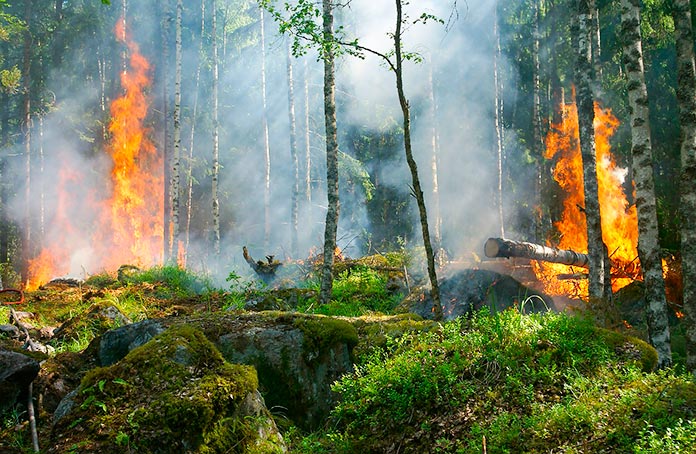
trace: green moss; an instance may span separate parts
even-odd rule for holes
[[[611,347],[618,357],[623,360],[638,362],[644,372],[649,372],[655,370],[658,359],[658,355],[655,349],[645,341],[632,336],[628,336],[618,332],[602,328],[596,328],[599,334],[604,342]]]
[[[205,337],[202,332],[188,325],[176,325],[131,352],[122,360],[112,366],[90,370],[83,378],[73,412],[59,422],[58,430],[69,442],[73,436],[98,444],[100,452],[121,452],[119,445],[126,441],[140,452],[185,452],[199,450],[203,452],[246,452],[233,450],[253,445],[256,441],[240,428],[248,423],[242,419],[232,424],[223,423],[227,419],[237,419],[236,411],[247,395],[254,392],[258,386],[256,371],[250,366],[235,365],[225,362],[220,353]],[[213,441],[226,449],[206,448],[206,444]]]
[[[356,328],[346,321],[334,318],[318,316],[310,317],[304,317],[300,316],[293,319],[293,325],[301,331],[304,335],[304,348],[306,359],[314,358],[322,355],[328,349],[332,348],[338,344],[345,343],[351,351],[358,344],[358,336]]]

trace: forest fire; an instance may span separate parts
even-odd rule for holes
[[[627,170],[618,167],[611,153],[610,139],[620,124],[611,111],[595,104],[595,135],[600,206],[603,237],[613,264],[612,273],[612,287],[615,292],[640,276],[637,248],[637,213],[634,205],[629,205],[624,189]],[[565,104],[563,108],[563,121],[553,125],[546,139],[546,158],[557,160],[553,172],[554,177],[565,194],[561,219],[555,225],[558,237],[555,247],[587,253],[587,237],[584,207],[583,172],[579,141],[577,111],[575,104]],[[558,279],[558,275],[573,275],[577,270],[567,265],[533,261],[532,266],[538,278],[544,285],[544,290],[550,295],[565,295],[578,298],[586,298],[588,290],[587,279]]]
[[[110,178],[105,178],[108,188],[91,188],[86,196],[75,193],[82,176],[64,159],[56,189],[57,193],[56,213],[51,223],[60,234],[50,240],[36,257],[30,260],[25,288],[30,291],[51,279],[71,272],[71,245],[81,244],[88,238],[89,271],[116,268],[126,262],[143,266],[161,263],[163,243],[163,162],[153,143],[148,139],[149,130],[144,126],[149,101],[146,93],[151,83],[149,63],[139,51],[137,44],[128,38],[123,17],[115,26],[115,37],[128,48],[128,68],[123,70],[120,77],[123,93],[111,103],[110,141],[106,148],[111,164]],[[74,226],[69,212],[74,212],[77,205],[95,210],[96,219],[89,227],[91,232]]]

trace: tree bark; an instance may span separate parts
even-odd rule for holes
[[[32,38],[31,32],[33,0],[26,0],[25,7],[25,20],[27,29],[25,30],[23,56],[22,82],[23,95],[22,114],[23,118],[24,138],[25,170],[25,192],[23,254],[25,259],[24,262],[26,265],[28,259],[33,256],[33,249],[32,244],[33,238],[31,213],[32,193],[32,137],[31,132],[32,126],[31,103],[31,60]]]
[[[264,8],[259,8],[260,12],[260,35],[261,57],[261,81],[262,103],[262,128],[264,151],[264,246],[268,250],[270,238],[271,224],[270,218],[271,216],[270,204],[271,194],[271,161],[269,137],[268,122],[268,116],[266,86],[266,67],[265,62],[266,58],[265,41],[265,19]]]
[[[200,78],[204,57],[204,40],[206,27],[205,23],[206,0],[201,0],[201,18],[200,39],[198,53],[198,61],[196,69],[194,95],[191,117],[191,125],[189,137],[189,147],[187,171],[187,182],[186,221],[185,233],[184,264],[188,262],[188,254],[190,239],[190,231],[192,215],[193,175],[193,163],[195,143],[195,129],[197,118],[198,106],[200,91]]]
[[[172,206],[171,187],[171,163],[172,155],[170,147],[172,135],[172,130],[170,127],[170,92],[168,68],[169,67],[170,17],[169,0],[161,0],[160,5],[162,16],[162,58],[164,63],[159,69],[163,82],[162,86],[163,92],[163,126],[163,144],[162,148],[163,156],[163,211],[164,215],[163,224],[163,251],[164,263],[169,263],[172,253],[171,230],[171,210]]]
[[[172,236],[171,255],[170,260],[175,266],[179,264],[179,246],[180,226],[179,222],[180,210],[180,167],[181,145],[181,80],[182,76],[181,72],[182,68],[182,13],[183,7],[182,0],[177,0],[176,7],[175,40],[175,76],[174,99],[173,126],[173,137],[174,143],[171,170],[171,214]]]
[[[439,184],[439,174],[440,146],[438,120],[438,110],[434,92],[433,71],[434,62],[431,61],[428,68],[428,95],[429,105],[431,148],[431,167],[432,189],[432,197],[434,208],[434,239],[438,262],[444,265],[445,256],[445,252],[442,246],[442,223]]]
[[[484,245],[484,252],[486,256],[492,258],[501,257],[506,258],[517,257],[543,261],[587,268],[589,264],[589,255],[580,253],[570,250],[563,250],[532,243],[509,240],[498,238],[489,238]]]
[[[305,56],[304,61],[304,143],[305,147],[304,166],[304,200],[306,205],[305,210],[305,214],[308,225],[312,225],[312,190],[311,167],[312,162],[311,153],[310,128],[310,116],[309,93],[309,80],[310,76],[309,69],[308,60]]]
[[[672,362],[666,298],[660,252],[656,203],[653,174],[653,161],[649,122],[648,92],[645,82],[640,29],[640,0],[621,0],[621,31],[623,42],[623,61],[628,80],[628,91],[631,117],[632,159],[639,233],[638,251],[646,289],[645,297],[647,306],[646,310],[649,339],[658,352],[658,367],[668,367]]]
[[[216,19],[217,11],[217,0],[212,0],[212,19],[211,21],[213,70],[212,91],[212,111],[213,117],[212,140],[212,198],[213,244],[214,257],[218,258],[220,254],[220,215],[218,187],[219,169],[219,129],[218,106],[218,52]]]
[[[335,42],[333,34],[333,8],[331,0],[322,0],[323,10],[323,44],[322,55],[324,66],[324,106],[326,138],[327,192],[328,201],[325,227],[322,275],[319,299],[320,304],[330,303],[333,283],[333,267],[340,207],[339,200],[338,157],[337,127],[335,97],[335,61],[334,48]]]
[[[542,204],[542,193],[545,163],[544,154],[544,146],[541,128],[541,95],[540,72],[540,61],[539,57],[540,47],[540,35],[539,26],[541,11],[540,0],[534,0],[533,37],[532,57],[533,65],[533,104],[532,121],[533,137],[532,152],[536,162],[536,170],[534,190],[534,204],[536,210],[534,214],[534,235],[536,241],[543,241],[544,237],[543,228],[544,210]]]
[[[600,29],[599,10],[597,7],[596,0],[590,0],[591,27],[590,32],[594,78],[598,85],[599,86],[602,77],[601,54],[601,38]]]
[[[696,187],[694,183],[696,179],[696,74],[690,0],[674,0],[672,13],[675,25],[678,79],[677,94],[680,115],[681,137],[680,212],[681,216],[681,246],[684,311],[684,321],[687,353],[686,364],[687,369],[696,375]]]
[[[497,175],[496,202],[497,202],[499,230],[501,237],[505,236],[503,181],[504,155],[503,144],[502,107],[502,91],[498,68],[500,57],[500,36],[498,22],[498,15],[499,1],[496,1],[494,12],[494,32],[496,45],[495,46],[493,70],[495,101],[494,119],[496,136],[496,153]]]
[[[410,130],[410,118],[409,103],[404,94],[402,65],[403,59],[401,51],[402,17],[402,0],[395,0],[397,13],[396,28],[394,35],[394,45],[396,65],[395,70],[397,91],[403,117],[404,140],[405,152],[412,179],[412,189],[418,205],[423,239],[426,255],[429,279],[431,284],[431,296],[433,300],[434,320],[441,320],[443,316],[433,250],[429,230],[427,212],[416,163],[412,152]]]
[[[291,41],[287,38],[286,45],[287,71],[288,89],[288,111],[290,131],[290,153],[293,171],[293,178],[291,200],[291,235],[290,248],[292,256],[298,258],[298,229],[299,195],[300,176],[299,171],[299,162],[297,144],[297,134],[295,110],[294,82],[293,77],[293,66],[291,48]]]
[[[591,44],[590,35],[592,16],[590,8],[590,0],[578,0],[578,34],[577,38],[578,46],[578,56],[576,65],[577,104],[579,124],[579,135],[583,169],[586,221],[587,225],[588,251],[590,259],[589,278],[589,294],[590,306],[598,309],[597,314],[599,323],[605,323],[602,308],[610,305],[611,287],[608,283],[609,270],[605,269],[605,257],[607,253],[602,237],[596,165],[596,148],[593,123],[594,119],[594,105]]]

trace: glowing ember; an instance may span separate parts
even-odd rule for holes
[[[603,238],[614,266],[612,273],[612,285],[614,292],[637,278],[639,271],[637,247],[637,215],[635,206],[630,206],[624,192],[624,186],[627,170],[618,167],[611,154],[610,140],[620,123],[609,109],[604,109],[595,103],[595,119],[594,123],[597,159],[598,187]],[[559,235],[556,247],[587,253],[587,235],[584,208],[583,171],[579,140],[577,110],[575,104],[562,105],[563,119],[560,124],[553,125],[546,139],[546,158],[556,160],[553,176],[565,194],[561,219],[554,225]],[[552,295],[564,295],[586,299],[588,290],[588,280],[559,280],[556,276],[560,274],[571,274],[578,271],[566,265],[534,262],[533,267],[537,276],[544,285],[546,292]]]
[[[81,175],[64,159],[57,187],[56,213],[51,221],[52,231],[61,232],[46,240],[46,246],[36,258],[30,260],[25,288],[30,291],[54,277],[68,274],[76,265],[91,272],[106,269],[115,269],[124,264],[150,266],[162,262],[163,240],[163,160],[148,137],[150,131],[144,124],[147,115],[149,101],[146,93],[151,83],[149,62],[140,54],[137,44],[128,37],[125,26],[125,20],[121,18],[116,25],[115,35],[129,50],[128,69],[120,75],[123,94],[112,102],[109,129],[112,137],[107,149],[112,167],[107,195],[101,197],[96,194],[105,192],[93,188],[89,194],[77,192]],[[79,228],[73,227],[74,215],[68,214],[86,210],[86,206],[98,213],[97,220]],[[88,229],[97,229],[90,234]],[[72,264],[76,259],[80,264]]]

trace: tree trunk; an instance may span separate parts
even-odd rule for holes
[[[340,206],[339,199],[338,156],[337,127],[335,97],[335,64],[333,26],[333,8],[331,0],[322,0],[323,8],[323,52],[322,56],[324,65],[324,106],[326,137],[327,193],[328,202],[325,226],[322,276],[319,300],[320,304],[326,304],[330,302],[333,283],[333,267]]]
[[[499,232],[501,237],[505,237],[504,218],[503,173],[504,163],[502,113],[502,91],[498,68],[500,57],[500,36],[498,22],[498,13],[499,3],[497,0],[494,11],[494,32],[496,45],[494,55],[493,75],[495,88],[495,104],[494,119],[496,135],[496,150],[497,178],[496,199],[498,211]]]
[[[602,77],[601,54],[601,39],[600,30],[599,11],[596,4],[596,0],[590,0],[590,15],[591,13],[590,33],[594,78],[599,87]]]
[[[590,0],[578,0],[578,33],[577,37],[578,47],[578,56],[576,66],[577,103],[579,127],[579,135],[583,169],[586,221],[587,225],[588,251],[590,259],[589,278],[589,294],[590,306],[598,309],[597,314],[600,324],[605,322],[602,308],[610,304],[606,297],[610,297],[611,285],[607,286],[609,270],[605,269],[606,248],[603,242],[598,195],[598,186],[596,166],[596,148],[593,123],[594,119],[594,96],[592,90],[592,66],[590,34],[592,17],[590,10]]]
[[[217,13],[217,0],[212,0],[212,22],[211,20],[213,70],[212,91],[213,117],[212,140],[212,198],[213,244],[214,257],[218,258],[220,254],[220,214],[218,189],[219,167],[219,129],[218,106],[218,57],[216,17]]]
[[[173,133],[174,145],[171,169],[171,199],[172,203],[171,210],[172,238],[171,255],[170,260],[172,264],[178,265],[180,228],[179,227],[180,201],[180,167],[181,145],[181,96],[182,42],[182,13],[183,7],[182,0],[177,0],[176,9],[175,38],[175,83],[174,94]]]
[[[649,339],[658,352],[658,367],[668,367],[672,362],[666,298],[660,253],[656,202],[653,177],[653,161],[649,121],[648,94],[645,82],[640,29],[640,0],[621,0],[621,31],[623,42],[623,61],[628,79],[628,90],[631,120],[632,150],[632,160],[639,233],[638,251],[646,289],[645,297],[647,305],[646,310]]]
[[[304,61],[304,120],[305,157],[304,193],[304,197],[306,205],[306,213],[308,225],[312,225],[312,190],[311,167],[312,160],[311,155],[310,125],[309,80],[310,76],[309,69],[308,60],[305,56]]]
[[[442,320],[442,308],[432,245],[429,230],[427,211],[418,173],[417,165],[412,153],[410,131],[410,118],[409,103],[405,96],[403,87],[402,70],[403,57],[401,52],[402,0],[395,0],[397,13],[396,28],[394,35],[394,44],[396,64],[395,76],[398,95],[403,117],[404,140],[405,152],[412,179],[412,189],[418,205],[423,239],[426,254],[428,273],[431,285],[431,294],[433,301],[434,319]]]
[[[434,62],[431,61],[428,68],[428,89],[429,105],[431,126],[430,130],[431,142],[431,167],[432,189],[432,198],[434,206],[434,237],[435,247],[437,251],[437,259],[440,264],[444,264],[445,256],[445,252],[442,246],[442,224],[440,200],[439,185],[439,163],[440,147],[437,106],[434,93],[433,70]]]
[[[23,91],[23,107],[22,109],[24,136],[25,172],[25,185],[24,240],[23,248],[24,262],[26,267],[27,260],[33,256],[33,250],[32,243],[33,239],[32,232],[31,208],[32,198],[32,142],[31,132],[32,126],[31,103],[31,52],[32,46],[31,23],[33,0],[26,0],[25,7],[25,15],[26,29],[24,38],[23,61],[22,77],[23,83],[22,87]]]
[[[298,152],[297,147],[297,133],[295,111],[295,103],[292,56],[291,51],[291,41],[287,38],[286,45],[288,91],[288,111],[290,131],[290,152],[293,169],[293,182],[291,198],[291,243],[290,248],[292,256],[298,258],[298,222],[299,200],[299,185],[300,181]]]
[[[689,0],[674,0],[672,14],[674,18],[677,50],[678,80],[677,93],[680,115],[681,137],[681,166],[680,189],[682,275],[683,280],[684,320],[687,353],[686,364],[687,369],[696,375],[696,187],[694,183],[696,179],[696,73],[693,43],[693,33],[691,17],[691,9]]]
[[[563,250],[532,243],[509,240],[498,238],[489,238],[484,245],[484,252],[487,257],[495,258],[499,257],[506,258],[517,257],[543,261],[587,268],[589,263],[589,255],[580,253],[570,250]]]
[[[544,237],[542,219],[543,221],[545,212],[542,202],[542,189],[544,184],[543,179],[545,174],[543,170],[545,166],[544,151],[544,146],[541,128],[541,95],[540,72],[540,61],[539,57],[540,47],[540,33],[539,26],[541,11],[540,0],[534,0],[533,37],[533,46],[532,50],[533,68],[533,105],[532,120],[533,136],[532,153],[536,160],[536,170],[534,190],[534,204],[536,210],[534,214],[534,235],[536,241],[543,241]]]
[[[190,231],[192,215],[193,175],[193,162],[195,143],[195,128],[196,124],[200,89],[200,80],[201,70],[204,58],[203,50],[204,52],[205,22],[206,0],[201,0],[201,18],[200,39],[198,53],[198,61],[196,69],[194,95],[191,119],[191,124],[189,140],[189,147],[187,171],[187,179],[186,222],[185,232],[184,263],[188,262],[188,254],[190,238]]]
[[[265,62],[266,58],[265,43],[265,19],[264,8],[259,8],[260,12],[260,35],[261,57],[261,81],[262,103],[262,128],[264,151],[264,248],[268,249],[270,240],[271,222],[270,218],[271,216],[270,202],[271,198],[271,161],[269,137],[267,100],[266,89],[266,67]]]
[[[164,63],[159,69],[163,82],[162,89],[163,87],[163,145],[162,147],[163,157],[163,251],[164,263],[169,263],[172,254],[171,231],[171,209],[172,205],[171,190],[171,164],[172,154],[170,150],[171,136],[170,119],[170,108],[169,99],[170,93],[168,69],[169,65],[170,17],[169,0],[161,0],[162,22],[162,58]]]

